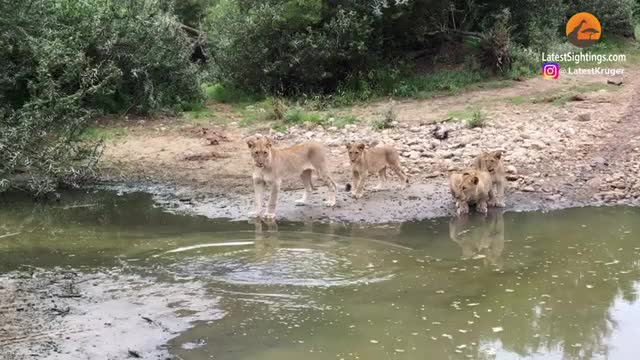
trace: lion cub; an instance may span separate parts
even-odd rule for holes
[[[474,169],[468,169],[461,173],[452,173],[449,178],[450,189],[452,196],[456,199],[457,215],[469,214],[469,205],[475,205],[478,212],[487,213],[487,204],[493,195],[491,177],[488,172]]]
[[[271,139],[261,137],[248,139],[247,144],[251,153],[254,163],[253,179],[255,195],[255,208],[253,216],[261,216],[263,204],[263,193],[266,184],[270,185],[271,191],[265,218],[275,218],[275,210],[282,179],[286,177],[300,176],[304,185],[304,193],[301,199],[296,201],[297,205],[306,203],[312,190],[312,171],[316,170],[318,176],[322,178],[329,187],[329,199],[325,202],[329,206],[334,206],[336,202],[336,185],[328,173],[326,154],[324,146],[318,142],[311,141],[281,149],[273,148]]]
[[[492,196],[488,203],[488,206],[495,207],[505,207],[505,192],[506,178],[503,157],[505,152],[498,150],[494,151],[482,152],[474,161],[473,167],[478,170],[486,171],[490,174],[492,182]]]
[[[367,178],[370,173],[377,173],[379,177],[379,182],[375,189],[378,190],[382,188],[387,179],[386,169],[388,167],[398,175],[404,185],[408,184],[408,177],[400,167],[400,159],[397,151],[390,145],[384,145],[367,149],[365,148],[365,144],[361,143],[356,144],[348,143],[346,146],[351,164],[352,170],[352,194],[357,198],[361,198],[364,191],[364,186]]]

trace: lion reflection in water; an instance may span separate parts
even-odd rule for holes
[[[462,250],[462,259],[482,258],[485,264],[502,268],[502,262],[501,256],[504,249],[504,226],[503,213],[498,210],[493,211],[489,211],[486,216],[471,216],[455,217],[450,220],[449,229],[450,239],[458,244]]]

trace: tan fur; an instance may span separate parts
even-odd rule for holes
[[[336,202],[336,185],[329,174],[327,165],[326,152],[324,146],[318,142],[311,141],[278,150],[272,146],[272,141],[267,138],[262,137],[246,140],[254,162],[254,169],[253,178],[255,194],[255,216],[261,216],[263,204],[263,194],[265,185],[271,186],[271,191],[265,218],[275,218],[275,210],[282,179],[287,177],[300,176],[305,188],[303,197],[295,203],[299,204],[306,203],[312,189],[311,179],[313,169],[327,183],[329,190],[329,200],[325,203],[329,206],[334,206]]]
[[[502,267],[501,255],[504,249],[505,242],[504,235],[504,222],[501,210],[490,210],[486,216],[471,217],[467,216],[461,217],[455,217],[450,220],[449,229],[450,239],[458,244],[462,250],[462,259],[470,259],[480,255],[484,256],[484,261],[485,265],[489,265]]]
[[[492,186],[491,177],[488,172],[474,169],[469,169],[462,172],[456,173],[452,173],[449,178],[450,190],[452,195],[456,201],[457,214],[461,215],[469,213],[469,205],[475,205],[478,212],[487,213],[487,203],[492,196]]]
[[[506,180],[504,162],[503,158],[505,152],[497,150],[497,151],[482,152],[474,161],[473,167],[478,170],[488,171],[491,176],[492,184],[492,198],[489,199],[488,206],[497,207],[505,207],[505,192]]]
[[[379,177],[379,182],[375,189],[378,190],[382,188],[387,179],[386,169],[389,168],[397,174],[404,187],[408,182],[408,177],[400,167],[400,159],[397,151],[390,145],[384,145],[367,149],[364,143],[352,144],[350,143],[346,145],[352,168],[352,194],[357,198],[361,198],[363,194],[366,181],[370,173],[376,173]]]

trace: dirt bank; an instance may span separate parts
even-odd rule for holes
[[[295,207],[292,201],[300,196],[301,184],[298,179],[285,182],[278,209],[278,218],[292,220],[310,219],[368,222],[390,222],[450,215],[453,210],[446,184],[447,171],[466,167],[478,152],[484,149],[505,149],[510,175],[507,210],[550,209],[586,205],[615,204],[638,204],[640,195],[639,171],[640,135],[640,82],[637,78],[640,70],[628,69],[622,86],[607,84],[607,77],[565,76],[555,82],[538,79],[512,83],[510,87],[473,91],[456,96],[396,102],[386,101],[340,110],[357,116],[360,122],[341,129],[321,126],[297,126],[282,133],[266,130],[282,146],[310,139],[320,140],[330,148],[334,177],[342,189],[336,209],[329,209],[320,205],[326,188],[317,180],[318,189],[311,204],[303,207]],[[104,168],[105,178],[123,183],[158,184],[162,186],[143,186],[142,190],[154,192],[162,203],[169,207],[214,217],[244,219],[252,204],[251,161],[244,140],[257,129],[239,127],[233,114],[229,112],[227,125],[207,125],[227,137],[213,146],[198,130],[202,125],[182,120],[166,120],[129,126],[125,135],[110,141],[105,154]],[[350,141],[394,144],[401,152],[403,165],[412,176],[410,189],[401,191],[392,180],[387,191],[369,192],[363,199],[355,200],[344,191],[350,172],[344,144]],[[377,130],[370,123],[391,107],[396,111],[397,120],[391,129]],[[464,119],[474,112],[480,112],[485,120],[484,126],[473,129],[466,127]],[[437,122],[449,130],[449,138],[442,140],[434,139],[432,131]],[[217,106],[218,115],[227,110]],[[126,190],[128,186],[120,184],[119,189]]]

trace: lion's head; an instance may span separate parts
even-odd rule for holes
[[[494,173],[498,169],[500,169],[503,165],[503,160],[504,152],[500,150],[494,150],[496,151],[485,152],[481,153],[476,160],[476,167],[480,170],[486,171],[490,173]]]
[[[346,146],[351,163],[354,163],[358,161],[361,157],[364,152],[365,148],[365,144],[363,143],[348,143]]]
[[[272,143],[271,139],[264,137],[260,137],[258,138],[251,138],[247,140],[247,144],[250,151],[256,167],[262,168],[270,166],[271,162],[271,155]]]
[[[456,188],[454,192],[454,196],[459,200],[465,202],[475,197],[476,192],[479,185],[480,179],[478,175],[475,171],[465,171],[462,175],[461,180]]]

